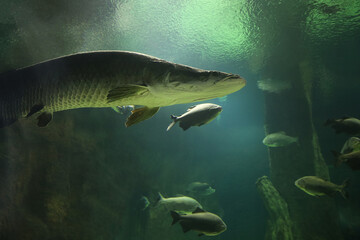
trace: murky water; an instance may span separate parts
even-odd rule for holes
[[[159,192],[166,198],[186,195],[196,199],[206,211],[217,214],[227,224],[227,230],[212,239],[360,239],[359,173],[352,170],[345,164],[335,169],[331,150],[339,151],[350,135],[336,133],[329,127],[322,126],[325,120],[347,116],[359,117],[358,102],[360,67],[360,1],[177,1],[153,0],[101,1],[97,0],[53,1],[38,0],[24,1],[2,1],[0,11],[0,70],[4,72],[73,53],[102,50],[123,50],[144,53],[177,63],[199,68],[238,74],[247,80],[247,86],[225,98],[216,98],[205,101],[223,106],[223,111],[210,123],[183,131],[177,124],[169,131],[165,131],[171,120],[170,115],[180,115],[197,102],[163,107],[153,117],[126,129],[125,122],[131,112],[118,113],[109,108],[87,108],[56,112],[46,128],[36,127],[36,115],[0,129],[0,239],[125,239],[129,240],[174,239],[199,239],[195,231],[183,232],[179,223],[173,225],[169,210],[157,202]],[[294,186],[295,179],[307,175],[317,175],[338,184],[350,177],[349,199],[345,200],[338,193],[333,196],[313,197]],[[271,211],[265,206],[277,206],[281,201],[274,197],[274,204],[266,205],[254,182],[264,175],[268,176],[287,205],[288,218],[282,217],[282,210]],[[282,131],[299,139],[299,143],[279,148],[268,148],[262,141],[267,133]],[[187,191],[192,182],[206,183],[216,191],[209,194]],[[5,89],[8,83],[2,74],[0,86]],[[151,203],[146,209],[143,196]],[[292,231],[283,233],[286,226]]]

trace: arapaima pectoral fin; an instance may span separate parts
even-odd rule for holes
[[[149,91],[147,87],[144,86],[127,84],[127,85],[120,86],[110,90],[107,97],[107,103],[109,103],[126,98],[139,95],[142,95],[148,92]]]
[[[187,122],[180,122],[179,126],[185,131],[186,130],[190,128],[192,126]]]
[[[168,131],[175,125],[178,120],[178,118],[176,116],[172,115],[171,116],[172,121],[173,120],[172,124],[171,122],[166,131]]]
[[[44,105],[42,104],[37,104],[33,106],[30,110],[30,112],[26,115],[26,119],[27,118],[40,111],[44,108]]]
[[[38,121],[37,125],[40,127],[46,127],[52,119],[53,117],[52,113],[46,112],[44,112],[37,117]]]
[[[141,108],[140,108],[133,110],[131,115],[128,118],[125,124],[127,128],[133,125],[148,119],[150,118],[157,113],[160,108],[160,107],[149,108],[147,107],[143,107]]]

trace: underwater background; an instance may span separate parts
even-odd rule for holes
[[[199,239],[195,232],[183,233],[178,223],[172,227],[170,213],[155,207],[159,192],[167,198],[186,193],[186,189],[191,182],[206,182],[217,191],[209,196],[194,196],[206,210],[218,214],[227,225],[227,230],[211,239],[328,239],[360,240],[360,174],[345,166],[333,167],[334,158],[330,150],[339,151],[349,136],[335,133],[331,128],[323,125],[327,119],[346,116],[359,117],[360,65],[360,2],[356,0],[340,1],[308,1],[142,0],[56,0],[22,0],[10,1],[0,0],[0,72],[27,66],[53,58],[79,52],[99,50],[121,50],[141,52],[174,62],[200,68],[239,74],[247,80],[247,85],[239,91],[222,98],[205,101],[221,105],[224,111],[211,123],[184,131],[176,125],[167,132],[171,114],[180,115],[189,107],[198,103],[164,107],[152,118],[128,129],[124,125],[127,115],[118,114],[111,109],[79,109],[55,113],[53,121],[45,128],[38,128],[33,121],[25,119],[0,130],[0,239],[122,239],[133,240],[172,239]],[[350,176],[349,199],[344,200],[339,193],[333,197],[313,197],[299,190],[294,184],[295,179],[307,175],[317,175],[338,184]],[[268,176],[286,202],[289,216],[275,216],[255,183],[264,175]],[[271,149],[262,143],[266,134],[282,130],[300,138],[299,146]],[[150,200],[150,206],[143,210],[142,195]]]

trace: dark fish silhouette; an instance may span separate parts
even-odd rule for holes
[[[339,153],[335,151],[332,151],[332,152],[335,157],[335,166],[339,166],[343,163],[345,163],[353,170],[360,170],[360,151],[356,151],[344,154]]]
[[[171,211],[171,215],[173,219],[172,225],[179,222],[182,227],[184,233],[192,230],[199,232],[199,236],[204,235],[210,236],[214,236],[219,234],[223,232],[227,229],[226,225],[220,217],[215,214],[208,212],[206,212],[198,207],[192,214],[186,215],[181,215],[174,211]]]
[[[188,109],[187,108],[187,112],[178,117],[173,115],[171,115],[173,122],[168,126],[167,131],[168,131],[178,122],[180,122],[179,125],[184,131],[191,127],[192,126],[201,126],[210,122],[214,119],[221,113],[222,109],[222,107],[218,105],[210,103],[203,103],[205,104],[201,104],[193,106]]]
[[[198,182],[193,182],[189,184],[186,190],[188,192],[192,194],[201,195],[205,196],[210,195],[214,193],[215,193],[215,189],[212,188],[208,183]]]
[[[329,125],[334,129],[337,134],[340,133],[346,133],[352,135],[356,135],[360,134],[360,120],[356,118],[350,117],[342,117],[344,118],[336,119],[328,119],[325,123],[324,125],[327,126]]]

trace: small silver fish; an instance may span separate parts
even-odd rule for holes
[[[178,122],[180,122],[179,125],[184,131],[191,127],[192,126],[201,126],[210,122],[214,119],[221,113],[222,109],[223,108],[219,105],[210,103],[203,103],[205,104],[200,104],[190,107],[187,111],[187,112],[178,117],[173,115],[171,115],[173,122],[168,126],[167,131],[168,131]]]
[[[172,225],[179,222],[182,227],[184,233],[189,232],[187,231],[193,230],[199,232],[199,236],[204,235],[210,236],[214,236],[218,235],[223,232],[227,229],[226,225],[220,217],[215,214],[205,211],[199,208],[198,208],[191,214],[185,215],[181,215],[174,211],[170,212],[173,219]]]
[[[185,196],[172,197],[168,198],[164,198],[161,194],[162,193],[157,193],[159,194],[159,198],[157,204],[158,205],[163,205],[167,210],[172,211],[184,212],[185,213],[192,212],[198,208],[202,208],[202,207],[198,201],[197,201],[193,198]]]
[[[214,189],[207,183],[197,182],[193,182],[189,184],[186,191],[192,194],[202,195],[203,196],[207,196],[212,194],[215,193],[215,189]]]
[[[272,133],[266,136],[263,140],[263,144],[269,147],[283,147],[289,145],[293,143],[298,143],[298,139],[297,137],[293,137],[286,135],[287,134],[283,131],[280,132]]]

